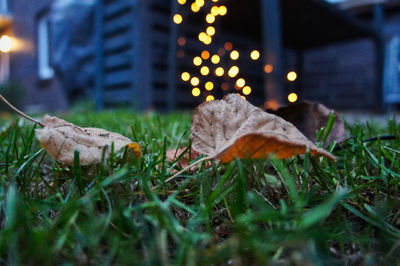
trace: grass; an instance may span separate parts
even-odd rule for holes
[[[124,111],[98,113],[72,114],[63,117],[82,126],[102,127],[122,134],[141,144],[143,156],[135,161],[125,154],[115,154],[108,160],[94,166],[81,167],[78,159],[73,167],[60,166],[42,150],[34,135],[35,126],[28,122],[18,121],[11,123],[3,120],[0,136],[0,264],[49,265],[91,264],[98,265],[123,264],[140,265],[237,265],[294,264],[298,265],[319,264],[393,264],[398,262],[400,231],[400,162],[400,139],[363,143],[366,138],[384,134],[399,135],[399,125],[389,118],[386,125],[379,127],[373,124],[347,126],[348,134],[354,137],[344,147],[334,152],[338,159],[335,163],[323,158],[314,158],[307,155],[287,160],[237,160],[225,165],[203,163],[196,171],[186,173],[166,185],[163,181],[172,175],[171,166],[179,170],[179,162],[166,160],[166,150],[186,146],[189,153],[190,114],[184,113],[166,115],[152,114],[139,115]]]

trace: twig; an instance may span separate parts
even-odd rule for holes
[[[45,125],[40,122],[27,115],[21,111],[19,110],[10,103],[0,94],[0,99],[13,110],[20,115],[25,118],[41,126],[41,127],[45,127],[43,126]]]

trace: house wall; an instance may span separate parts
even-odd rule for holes
[[[335,108],[344,109],[371,109],[376,106],[375,91],[376,77],[375,71],[376,63],[375,48],[374,43],[370,40],[360,40],[352,42],[345,43],[309,50],[304,53],[304,70],[301,90],[300,94],[303,99],[318,101]],[[395,34],[400,34],[400,14],[386,18],[384,30],[385,39],[388,40]]]
[[[20,83],[25,89],[24,104],[28,109],[43,110],[65,109],[68,105],[66,98],[60,85],[55,76],[48,80],[40,80],[38,76],[37,45],[37,19],[39,14],[47,9],[53,0],[15,0],[13,4],[13,23],[10,34],[16,39],[16,50],[12,52],[11,56],[10,71],[10,80]]]

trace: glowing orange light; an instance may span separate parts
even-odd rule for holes
[[[190,77],[190,74],[187,72],[183,72],[181,75],[182,80],[185,81],[189,81]]]
[[[238,60],[240,55],[239,56],[239,52],[235,50],[230,53],[230,58],[233,60]]]
[[[219,15],[223,16],[227,14],[227,10],[226,6],[220,6],[219,9]]]
[[[216,76],[220,77],[224,75],[224,69],[222,67],[218,67],[217,69],[216,67],[215,74]]]
[[[215,100],[214,96],[210,95],[206,97],[206,101],[211,101]]]
[[[215,22],[215,16],[210,13],[208,15],[207,13],[206,19],[207,23],[211,24]]]
[[[181,24],[183,20],[182,16],[179,14],[175,14],[173,18],[174,23],[177,24]]]
[[[225,50],[229,51],[232,50],[233,46],[231,42],[226,42],[224,46]]]
[[[264,108],[268,109],[277,110],[279,108],[279,104],[278,101],[274,100],[269,100],[264,103]]]
[[[242,78],[241,78],[237,80],[236,85],[236,86],[240,88],[244,87],[246,83],[244,79]]]
[[[195,77],[194,76],[191,80],[191,85],[194,86],[198,86],[200,82],[199,78]]]
[[[200,9],[200,7],[196,4],[198,3],[194,2],[191,4],[191,10],[195,13],[199,11]]]
[[[183,58],[185,56],[185,52],[183,50],[179,49],[177,52],[177,57],[179,58]]]
[[[288,96],[288,101],[292,103],[296,102],[298,99],[298,95],[295,93],[290,93]]]
[[[252,87],[246,86],[242,89],[243,94],[245,95],[249,95],[250,94],[252,90],[251,88]]]
[[[193,64],[197,66],[200,66],[202,63],[202,59],[201,58],[197,56],[197,58],[196,56],[193,60]]]
[[[215,16],[218,16],[219,14],[219,8],[217,6],[213,6],[211,9],[211,14]]]
[[[216,32],[214,27],[213,26],[209,26],[206,30],[206,32],[209,36],[213,36],[215,33]]]
[[[201,53],[201,57],[205,60],[208,60],[210,57],[210,53],[206,50],[205,50]]]
[[[264,67],[264,72],[268,74],[272,73],[274,69],[274,67],[272,65],[268,64],[267,63]]]
[[[254,60],[258,60],[260,57],[260,52],[257,50],[253,50],[250,55],[251,59]]]
[[[213,82],[209,81],[207,83],[206,81],[205,88],[205,89],[209,91],[213,90],[214,86]]]
[[[247,100],[245,96],[241,95],[239,96],[245,100]]]
[[[237,66],[233,66],[229,69],[228,73],[229,77],[233,78],[237,76],[239,72],[239,68]]]
[[[220,57],[217,55],[213,55],[211,58],[211,62],[214,64],[218,64],[220,61]]]
[[[207,66],[204,66],[200,69],[200,73],[204,76],[208,75],[209,73],[210,72],[208,67]]]
[[[293,71],[289,72],[287,75],[287,79],[292,82],[296,80],[297,78],[297,73]]]
[[[201,93],[200,89],[196,87],[197,88],[193,88],[192,90],[192,94],[194,97],[198,97]]]
[[[225,91],[229,89],[229,83],[225,82],[221,84],[221,88],[224,92]]]
[[[186,2],[186,0],[178,0],[178,3],[182,5],[184,5]]]
[[[178,45],[180,46],[184,46],[186,43],[186,38],[184,37],[179,37],[178,40]]]

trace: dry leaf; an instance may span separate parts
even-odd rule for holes
[[[193,149],[212,158],[219,160],[225,163],[237,158],[267,158],[274,155],[278,158],[290,158],[297,154],[304,154],[309,147],[310,154],[323,156],[335,161],[335,157],[330,153],[318,147],[304,136],[295,126],[281,118],[267,113],[244,100],[239,96],[235,94],[229,94],[222,100],[211,101],[201,104],[196,110],[192,119],[191,136]]]
[[[189,157],[189,152],[187,152],[178,162],[180,167],[185,168],[189,165],[190,161],[192,161],[199,157],[201,154],[198,152],[192,149]],[[180,157],[182,154],[186,149],[187,148],[183,147],[176,150],[174,149],[168,150],[166,153],[166,158],[170,161],[172,162],[176,160],[176,158]],[[195,168],[194,166],[193,169],[191,168],[190,170],[194,170]],[[173,172],[176,172],[176,170],[173,170]]]
[[[304,101],[302,102],[279,108],[278,110],[273,110],[267,109],[266,112],[274,114],[292,123],[309,139],[314,142],[316,141],[316,132],[327,125],[332,110],[328,109],[327,107],[322,104],[317,102]],[[335,112],[336,119],[331,132],[326,142],[327,145],[329,145],[334,141],[341,142],[346,138],[346,134],[343,120],[339,114]]]
[[[45,115],[42,129],[36,129],[36,135],[43,148],[53,157],[58,161],[67,165],[73,165],[74,161],[74,151],[78,150],[80,154],[80,165],[88,165],[101,162],[103,154],[103,150],[105,150],[105,160],[110,156],[112,143],[114,143],[114,151],[116,152],[133,142],[131,140],[119,134],[106,131],[107,130],[96,128],[82,128],[59,118]],[[137,147],[135,146],[131,146],[136,152]]]

